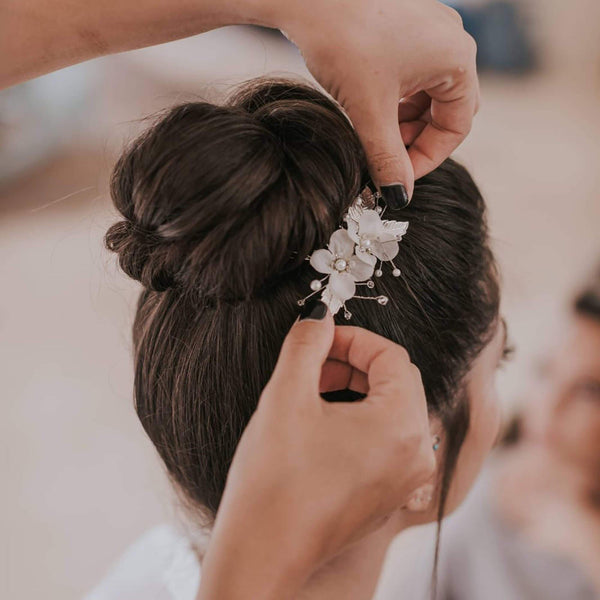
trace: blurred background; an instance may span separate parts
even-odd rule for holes
[[[218,100],[233,84],[252,76],[269,73],[308,76],[298,51],[276,31],[250,27],[230,27],[186,40],[88,62],[0,92],[0,369],[2,416],[0,427],[2,473],[0,571],[2,598],[61,600],[77,599],[100,579],[113,561],[136,537],[151,526],[175,518],[174,500],[155,453],[133,412],[130,328],[138,288],[121,274],[101,243],[103,234],[115,218],[107,190],[109,172],[122,146],[144,126],[141,118],[174,103],[195,98]],[[504,310],[518,354],[502,376],[501,390],[508,415],[516,406],[531,364],[548,333],[548,325],[568,300],[574,287],[600,259],[600,3],[595,0],[524,0],[517,2],[467,0],[450,3],[461,11],[466,26],[478,40],[483,103],[472,133],[455,155],[468,166],[487,198],[494,244],[504,280]],[[401,557],[406,545],[400,539],[394,551]]]

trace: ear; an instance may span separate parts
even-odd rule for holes
[[[437,510],[436,491],[440,473],[439,469],[441,462],[439,457],[443,456],[444,448],[444,441],[443,430],[441,422],[437,417],[430,417],[430,427],[431,443],[435,450],[436,462],[436,468],[429,481],[417,488],[410,496],[407,502],[401,509],[409,513],[420,513],[417,515],[415,514],[416,520],[415,524],[437,519]],[[432,519],[427,518],[431,513]]]
[[[433,497],[435,489],[435,485],[432,483],[427,483],[416,489],[411,495],[405,506],[403,507],[405,511],[416,513],[424,513],[430,511],[433,507]]]

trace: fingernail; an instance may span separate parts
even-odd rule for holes
[[[409,196],[405,187],[402,183],[380,187],[381,193],[388,207],[392,209],[401,209],[406,207],[410,202]]]
[[[300,313],[299,320],[320,320],[324,319],[327,313],[327,306],[321,301],[316,299],[312,299],[305,304]]]

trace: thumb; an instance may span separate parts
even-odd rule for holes
[[[366,104],[357,104],[353,110],[348,109],[348,113],[364,148],[369,166],[370,173],[374,183],[378,186],[388,206],[393,209],[403,208],[408,205],[414,186],[414,173],[412,164],[401,135],[398,119],[398,101],[391,100],[368,109]]]
[[[268,384],[269,394],[279,398],[290,397],[295,398],[300,392],[303,396],[307,393],[319,398],[319,386],[322,367],[327,357],[333,342],[334,334],[334,323],[332,315],[325,304],[319,300],[312,300],[306,304],[299,318],[291,328],[284,341],[274,371]]]

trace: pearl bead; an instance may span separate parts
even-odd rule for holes
[[[387,304],[389,299],[388,298],[387,296],[380,296],[377,298],[377,302],[381,305],[385,305]]]
[[[371,242],[372,243],[370,239],[362,239],[360,245],[364,248],[368,248],[371,246]]]
[[[402,274],[401,273],[400,269],[396,268],[394,270],[393,268],[392,274],[394,277],[398,277]]]
[[[375,285],[375,284],[372,280],[368,280],[366,285],[367,285],[368,288],[373,289]]]
[[[334,268],[338,271],[343,271],[347,268],[347,264],[346,260],[340,258],[336,260],[334,264]]]
[[[381,269],[378,269],[374,271],[374,275],[377,277],[381,277],[383,273]]]
[[[322,284],[321,281],[317,280],[312,280],[310,284],[310,287],[312,291],[317,291],[321,289],[322,288]]]

